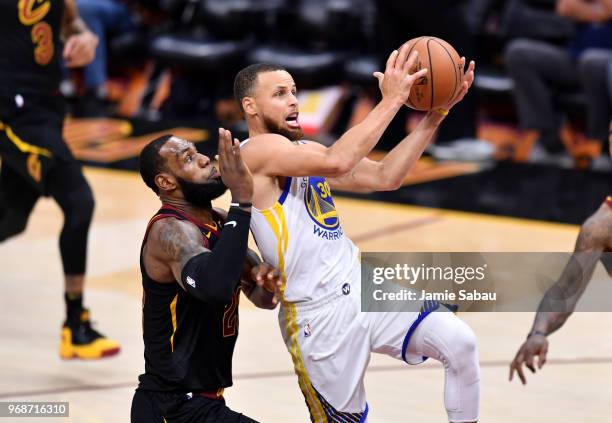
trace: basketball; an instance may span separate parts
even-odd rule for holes
[[[428,73],[414,84],[411,90],[407,105],[415,110],[426,111],[442,107],[450,101],[460,88],[463,74],[460,56],[450,44],[440,38],[428,36],[422,36],[405,42],[410,46],[408,57],[415,49],[418,53],[417,63],[413,71],[417,71],[423,68],[428,68]]]

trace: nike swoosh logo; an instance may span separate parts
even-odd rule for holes
[[[228,226],[229,225],[235,227],[237,226],[237,222],[232,220],[233,221],[230,221],[226,222],[224,226]]]

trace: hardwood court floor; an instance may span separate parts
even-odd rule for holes
[[[99,330],[120,340],[124,349],[118,357],[98,362],[61,361],[57,352],[63,310],[61,269],[56,240],[62,222],[59,210],[49,199],[38,202],[26,233],[0,246],[0,401],[70,401],[70,419],[22,419],[18,422],[128,422],[132,393],[143,364],[140,318],[141,291],[138,267],[139,246],[147,220],[158,208],[158,201],[134,173],[88,169],[86,173],[94,189],[97,205],[90,238],[88,288],[85,299]],[[508,365],[530,326],[534,313],[467,313],[461,315],[477,333],[482,367],[482,422],[611,422],[612,381],[612,313],[580,313],[572,316],[564,328],[551,337],[549,362],[540,375],[530,375],[528,387],[507,381]],[[339,198],[335,199],[345,231],[365,251],[572,251],[578,227],[572,226]],[[240,314],[240,333],[234,359],[235,385],[226,391],[227,404],[264,423],[308,422],[306,408],[276,323],[276,312],[257,310],[243,298]],[[366,379],[371,422],[444,422],[446,417],[443,405],[443,370],[436,362],[410,367],[383,356],[373,355]],[[227,196],[218,205],[227,206]]]

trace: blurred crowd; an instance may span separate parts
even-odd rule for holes
[[[379,96],[373,72],[380,69],[389,52],[411,38],[423,35],[439,36],[452,44],[460,54],[477,62],[477,77],[473,91],[448,118],[439,133],[432,154],[442,157],[476,158],[492,144],[479,139],[481,122],[507,122],[513,127],[514,141],[503,157],[521,161],[561,161],[564,157],[580,168],[605,164],[612,106],[612,0],[401,0],[76,0],[83,18],[100,39],[95,61],[82,71],[67,72],[63,92],[73,97],[73,115],[91,116],[113,114],[161,119],[205,116],[222,121],[238,122],[241,114],[231,99],[231,87],[236,71],[246,64],[265,61],[285,66],[295,78],[299,89],[315,89],[330,86],[342,86],[346,93],[344,125],[355,121],[354,111],[367,99]],[[407,107],[390,126],[380,145],[388,150],[410,127]]]

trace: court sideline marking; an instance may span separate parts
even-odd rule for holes
[[[0,393],[0,399],[19,397],[23,397],[59,394],[71,392],[97,391],[128,388],[137,388],[134,381],[103,385],[80,385],[69,387],[13,392]],[[547,360],[547,366],[582,364],[612,364],[612,357],[583,357],[581,358],[559,359]],[[238,374],[233,377],[234,380],[257,380],[279,378],[293,378],[296,374],[291,370],[285,371],[275,371],[255,373],[248,373]],[[408,369],[405,365],[397,364],[399,365],[385,365],[368,367],[367,372],[381,372]],[[480,363],[481,368],[495,368],[508,367],[510,362],[509,360],[487,360]],[[438,363],[429,365],[413,366],[409,367],[411,371],[439,370],[442,365]]]

